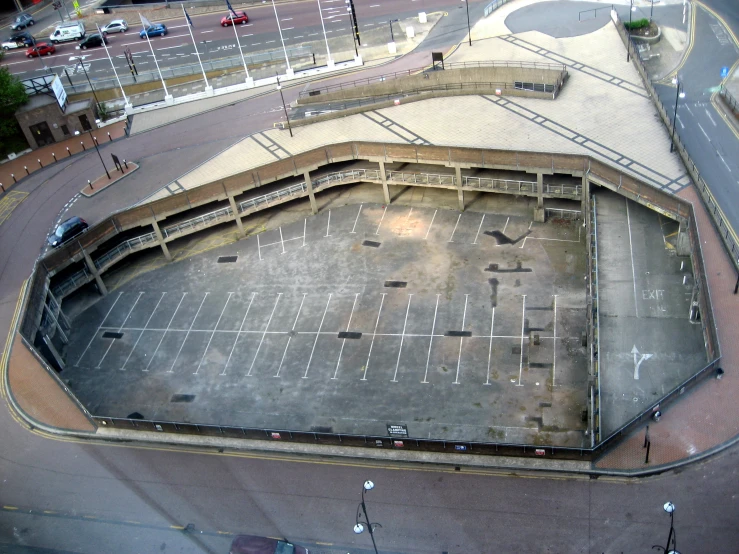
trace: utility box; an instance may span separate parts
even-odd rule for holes
[[[406,35],[408,39],[410,39],[414,38],[415,34],[413,26],[410,26],[406,27]]]
[[[427,16],[426,12],[419,12],[418,17],[419,19],[419,23],[427,23]]]

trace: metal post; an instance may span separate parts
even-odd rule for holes
[[[283,48],[284,53],[287,67],[286,71],[287,75],[291,76],[293,72],[290,64],[286,49],[279,19],[274,1],[272,0],[272,3],[278,27],[278,30]]]
[[[465,2],[467,14],[468,33],[469,45],[470,46],[472,46],[471,35],[470,19],[469,14],[469,0],[463,0],[461,1]]]
[[[361,41],[358,26],[355,9],[354,5],[353,0],[344,0],[349,4],[349,8],[351,15],[350,27],[353,21],[353,34],[355,35],[357,43],[361,46]]]
[[[250,78],[247,65],[245,59],[240,43],[237,31],[236,32],[236,27],[233,20],[233,12],[229,12],[229,16],[231,20],[231,25],[233,28],[237,43],[237,48],[238,46],[239,51],[245,71],[246,77],[246,82],[247,86],[253,86],[253,80]]]
[[[334,63],[331,57],[325,27],[324,21],[322,15],[322,9],[320,4],[320,0],[317,0],[320,18],[323,32],[326,46],[327,50],[327,66],[330,67],[334,65]],[[314,64],[315,66],[315,61]]]
[[[737,281],[734,289],[734,293],[732,294],[736,295],[739,290],[739,273],[737,276]]]
[[[632,10],[633,12],[633,0],[630,0],[629,19],[628,37],[627,50],[627,62],[631,61],[630,60],[631,38]]]
[[[680,95],[680,90],[682,85],[680,79],[676,77],[676,99],[674,112],[672,133],[671,138],[670,152],[672,153],[674,150],[674,139],[677,122],[676,118],[677,118],[678,103]]]
[[[91,130],[88,131],[93,141],[93,143],[98,154],[105,171],[108,179],[110,180],[111,178],[103,160],[103,159],[98,147],[97,142],[93,136]]]
[[[77,64],[81,66],[89,84],[92,92],[95,99],[96,105],[96,110],[99,114],[100,108],[100,104],[97,97],[92,84],[89,78],[89,76],[84,65],[81,58],[77,56]]]
[[[283,107],[289,131],[291,137],[294,137],[293,136],[289,119],[288,112],[287,112],[283,94],[281,86],[279,80],[279,75],[277,75],[277,89],[279,90]]]
[[[651,0],[650,17],[650,24],[651,24],[653,16],[653,12],[654,0]]]
[[[366,505],[364,499],[364,494],[365,490],[363,487],[362,496],[362,500],[361,505],[366,519],[369,532],[374,548],[375,554],[378,554],[376,543],[374,536],[373,527],[372,523],[371,523],[367,512]]]
[[[196,56],[201,69],[205,84],[205,91],[207,95],[212,91],[212,87],[210,86],[205,72],[202,63],[198,49],[194,39],[194,36],[192,32],[192,27],[190,24],[190,20],[185,11],[184,4],[182,4],[183,14],[186,18],[186,22],[193,44],[195,51]],[[232,24],[233,26],[233,19]]]
[[[389,20],[388,22],[390,27],[391,41],[392,42],[394,42],[394,37],[393,33],[392,24],[393,20]]]
[[[645,464],[648,464],[649,462],[649,457],[651,445],[651,441],[647,441],[646,450]]]
[[[126,96],[124,89],[121,83],[117,72],[107,47],[105,36],[100,30],[99,26],[96,23],[96,27],[102,39],[103,44],[106,54],[109,59],[112,68],[117,82],[121,90],[123,96],[124,102],[124,106],[130,106],[131,104]]]

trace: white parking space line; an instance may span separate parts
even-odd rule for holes
[[[304,221],[304,227],[303,242],[302,247],[305,247],[306,245],[307,218],[305,218]]]
[[[347,338],[343,338],[342,344],[339,355],[334,375],[331,379],[337,379],[338,372],[341,359],[343,352],[344,347],[346,343]],[[348,332],[351,324],[352,319],[359,293],[356,293],[355,296],[352,308],[346,329],[346,332]]]
[[[287,352],[292,338],[292,334],[289,334],[287,343],[277,372],[273,377],[279,377],[280,372]],[[294,332],[299,318],[306,295],[306,293],[304,293],[295,319],[293,325],[291,329],[291,333]]]
[[[402,236],[404,232],[408,230],[409,229],[410,219],[413,209],[413,207],[411,207],[407,216],[405,220],[404,226],[399,230],[399,235]]]
[[[405,333],[407,325],[407,321],[412,298],[413,294],[409,294],[409,299],[402,333],[400,346],[396,363],[396,366],[393,378],[390,382],[397,382],[397,376],[401,354],[405,336]]]
[[[493,307],[492,311],[491,326],[489,348],[489,352],[487,368],[487,376],[486,380],[485,385],[491,385],[490,380],[490,370],[492,351],[493,334],[495,314],[495,307]]]
[[[276,310],[278,304],[283,293],[278,293],[276,301],[267,323],[256,351],[249,369],[247,376],[251,376],[252,372],[254,366],[270,324]]]
[[[367,380],[366,377],[373,346],[374,344],[375,338],[377,335],[377,330],[385,297],[387,293],[382,293],[381,298],[381,303],[379,308],[377,317],[369,350],[367,361],[365,365],[364,370],[363,376],[361,380]]]
[[[557,338],[557,295],[553,295],[554,297],[554,311],[553,334],[553,356],[552,379],[552,387],[556,386],[555,385],[556,369],[556,360]]]
[[[134,345],[126,359],[120,369],[125,371],[125,367],[136,348],[145,331],[164,297],[166,294],[166,292],[162,292],[160,298],[151,314],[147,320],[144,327],[140,332],[137,339],[134,344]]]
[[[574,240],[566,239],[562,239],[542,237],[535,237],[529,236],[525,237],[520,248],[521,250],[525,246],[526,240],[552,241],[559,242],[566,242],[579,243],[581,240],[581,227],[578,226],[578,239]],[[532,228],[530,224],[529,229]]]
[[[206,292],[192,321],[183,341],[171,366],[167,373],[172,373],[177,360],[187,340],[202,307],[209,293],[210,292]]]
[[[282,249],[282,254],[285,254],[285,251],[284,242],[282,230],[280,225],[279,229],[280,237],[280,241]]]
[[[219,375],[223,376],[226,374],[226,370],[231,359],[233,354],[234,350],[243,330],[248,314],[254,299],[256,295],[255,291],[252,295],[246,311],[241,323],[235,339],[226,362],[222,371]]]
[[[477,244],[477,242],[482,226],[484,222],[485,214],[483,214],[480,224],[478,228],[476,236],[474,242],[471,244]]]
[[[375,233],[377,235],[379,235],[380,228],[384,219],[387,210],[387,206],[385,206],[381,219],[378,225],[377,229]]]
[[[156,354],[164,339],[171,326],[172,322],[178,311],[187,293],[188,292],[184,292],[175,310],[168,323],[167,327],[164,332],[158,344],[147,365],[142,371],[147,371],[154,359]]]
[[[105,322],[107,318],[117,303],[120,299],[123,293],[119,292],[118,298],[113,303],[103,319],[96,332],[92,336],[87,346],[80,356],[76,363],[75,362],[75,367],[78,367],[80,362],[89,348]]]
[[[459,377],[461,362],[461,357],[463,342],[464,337],[460,337],[460,341],[458,358],[458,362],[455,380],[453,384],[459,384]],[[468,298],[469,294],[465,294],[465,304],[463,314],[462,331],[464,331],[465,324],[466,320],[466,313],[468,302]]]
[[[327,237],[331,236],[330,233],[330,223],[331,215],[331,211],[329,208],[328,213],[327,229],[325,237]]]
[[[229,291],[227,300],[222,310],[214,327],[212,332],[197,368],[194,374],[197,375],[201,367],[213,338],[220,322],[228,304],[231,298],[234,293]]]
[[[461,218],[461,214],[462,216],[461,212],[458,217],[457,221],[454,228],[449,240],[448,241],[449,243],[453,242],[453,238],[456,231]]]
[[[259,260],[262,261],[261,253],[260,236],[261,235],[257,234],[258,250]]]
[[[424,240],[427,240],[429,234],[434,221],[436,215],[438,210],[435,210],[430,223],[426,234],[424,238]]]
[[[521,326],[520,349],[520,358],[519,377],[517,386],[524,386],[521,384],[523,361],[523,345],[524,341],[525,319],[525,309],[526,295],[523,295],[522,306],[522,322]]]
[[[350,232],[351,234],[355,234],[355,232],[356,226],[362,210],[363,204],[360,204],[360,206],[352,229]]]
[[[436,303],[431,333],[428,351],[427,358],[426,367],[424,377],[422,383],[428,383],[427,377],[428,373],[430,358],[432,344],[434,335],[436,319],[437,317],[440,294],[436,294]]]
[[[632,234],[631,229],[630,220],[629,201],[625,198],[627,218],[627,224],[629,236],[630,257],[631,261],[632,277],[633,289],[634,301],[634,305],[636,318],[639,318],[637,296],[636,287],[635,268],[633,252]]]
[[[332,293],[329,293],[328,300],[318,329],[308,362],[304,376],[301,378],[307,378],[307,377],[314,353],[317,342],[320,335],[322,326],[324,322],[326,314],[328,310],[332,295]]]
[[[118,328],[117,332],[120,333],[135,307],[144,293],[140,291],[133,305],[127,314],[123,322],[119,328]],[[111,339],[108,347],[95,368],[100,368],[102,363],[112,347],[116,339]]]

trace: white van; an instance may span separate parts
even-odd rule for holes
[[[85,31],[84,24],[80,21],[76,22],[68,23],[56,26],[55,30],[49,37],[50,41],[54,44],[61,42],[75,40],[79,40],[85,37]]]

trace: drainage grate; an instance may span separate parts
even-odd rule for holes
[[[170,402],[177,403],[187,403],[191,402],[195,399],[195,395],[189,394],[173,394],[171,398]]]
[[[338,334],[338,338],[341,339],[359,339],[363,336],[361,332],[339,332]]]
[[[362,243],[363,246],[367,246],[375,248],[379,248],[381,244],[380,242],[372,241],[368,240],[364,240]]]
[[[238,260],[238,256],[221,256],[217,258],[217,263],[234,263]]]
[[[530,362],[529,365],[530,368],[535,368],[550,369],[554,366],[553,365],[552,363],[540,362]]]
[[[473,332],[469,331],[450,330],[445,333],[445,336],[456,337],[471,337]]]
[[[112,332],[108,331],[103,333],[102,338],[119,339],[123,338],[123,333],[119,332]]]
[[[384,286],[384,287],[391,288],[406,288],[407,284],[407,282],[401,281],[385,281]]]

